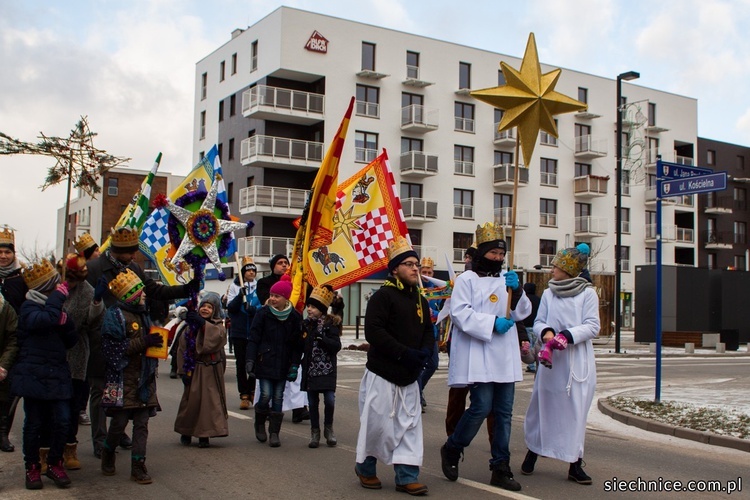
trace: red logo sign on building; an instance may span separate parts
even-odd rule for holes
[[[305,49],[311,51],[323,53],[327,53],[327,50],[329,41],[324,37],[317,31],[314,31],[305,45]]]

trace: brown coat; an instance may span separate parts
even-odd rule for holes
[[[9,372],[13,365],[19,350],[16,337],[17,322],[17,316],[11,304],[4,300],[3,296],[0,293],[0,366]],[[7,378],[0,383],[0,401],[9,401],[9,381]]]
[[[148,387],[149,397],[145,404],[138,396],[138,388],[143,372],[143,363],[157,363],[154,359],[145,357],[146,346],[143,341],[145,323],[143,316],[126,310],[122,310],[125,321],[125,336],[130,341],[125,353],[129,362],[123,370],[123,409],[135,409],[147,407],[153,407],[160,408],[157,397],[155,373],[149,376]]]
[[[196,340],[196,366],[189,385],[185,385],[175,422],[174,429],[178,434],[202,438],[223,437],[228,435],[228,417],[226,403],[226,392],[224,382],[224,375],[226,368],[226,358],[224,350],[227,340],[227,334],[223,325],[207,321],[198,334]],[[184,375],[183,367],[186,344],[186,335],[180,336],[177,358],[178,374]]]

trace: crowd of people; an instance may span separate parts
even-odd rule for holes
[[[42,489],[44,475],[61,488],[72,483],[66,471],[79,469],[77,433],[87,406],[94,454],[101,459],[102,475],[116,475],[116,447],[131,449],[130,477],[139,484],[152,483],[146,464],[149,419],[160,410],[156,382],[158,358],[166,359],[167,343],[172,359],[170,377],[182,379],[183,391],[173,428],[183,446],[210,447],[210,439],[229,436],[225,346],[230,343],[235,356],[239,410],[254,410],[255,439],[272,447],[280,446],[284,412],[292,411],[292,422],[310,421],[309,448],[338,445],[334,427],[337,355],[341,348],[343,298],[328,285],[309,287],[302,314],[290,301],[289,259],[282,254],[270,258],[270,274],[256,281],[258,267],[246,257],[224,296],[203,291],[199,277],[181,286],[167,286],[148,278],[133,258],[138,249],[138,231],[127,227],[113,228],[108,248],[102,252],[88,234],[75,240],[76,251],[55,264],[44,258],[22,266],[16,257],[13,230],[1,227],[0,240],[0,452],[15,451],[8,434],[17,400],[23,398],[23,456],[27,489]],[[585,244],[559,251],[552,263],[551,279],[540,299],[531,283],[522,284],[516,271],[503,268],[507,249],[502,227],[489,223],[477,227],[475,243],[467,252],[465,271],[454,278],[450,300],[426,300],[423,291],[435,284],[433,259],[420,257],[403,237],[391,241],[388,250],[388,278],[366,303],[365,336],[370,348],[359,391],[360,426],[357,440],[355,472],[362,488],[382,489],[377,473],[378,462],[394,466],[396,490],[419,497],[429,490],[418,478],[424,455],[422,417],[427,405],[423,390],[438,366],[439,331],[435,321],[442,307],[449,311],[446,336],[449,358],[446,440],[439,451],[443,473],[451,482],[459,478],[459,461],[486,419],[490,443],[490,484],[515,492],[522,489],[510,467],[510,439],[515,383],[521,381],[524,363],[537,372],[523,430],[528,450],[520,469],[525,476],[533,473],[539,456],[568,462],[568,479],[584,485],[593,482],[582,468],[586,420],[597,380],[591,341],[599,332],[598,300],[585,271],[589,250]],[[152,317],[151,301],[168,302],[187,299],[166,325]]]

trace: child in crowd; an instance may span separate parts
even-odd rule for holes
[[[163,343],[162,335],[149,332],[151,323],[145,307],[144,282],[130,269],[126,269],[109,282],[109,289],[117,301],[106,311],[102,329],[102,350],[106,361],[105,388],[101,404],[107,411],[107,415],[112,417],[108,433],[102,448],[102,474],[109,476],[115,474],[115,451],[129,419],[133,421],[131,464],[131,479],[140,484],[148,484],[152,482],[145,465],[149,418],[154,415],[159,406],[156,390],[157,359],[146,356],[146,348],[151,347],[161,347]]]
[[[293,381],[297,378],[303,347],[301,314],[297,312],[289,301],[293,289],[289,275],[282,275],[280,280],[271,286],[268,304],[263,306],[255,315],[250,331],[250,338],[247,345],[246,370],[248,376],[257,378],[260,390],[260,397],[255,406],[255,428],[256,438],[261,442],[268,440],[271,447],[280,447],[279,433],[283,417],[282,407],[286,380]],[[268,436],[266,436],[265,421],[269,420]]]
[[[189,311],[186,316],[186,321],[190,326],[197,325],[197,333],[193,334],[189,329],[181,336],[177,355],[178,371],[184,382],[184,388],[173,430],[181,435],[181,443],[186,446],[191,444],[191,436],[199,437],[199,448],[208,448],[210,437],[224,437],[228,435],[228,418],[224,377],[226,366],[226,359],[224,348],[227,342],[227,333],[222,323],[223,317],[220,298],[217,294],[210,292],[205,295],[199,304],[198,311]]]
[[[309,406],[311,430],[310,448],[317,448],[321,437],[320,429],[319,400],[322,393],[324,401],[324,436],[328,446],[336,446],[337,442],[333,429],[333,418],[335,403],[335,392],[337,376],[337,364],[336,355],[341,349],[341,317],[328,314],[328,309],[335,297],[331,287],[319,286],[313,289],[306,303],[307,317],[303,323],[303,336],[305,340],[301,388],[307,391]]]

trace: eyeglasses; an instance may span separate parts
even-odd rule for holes
[[[401,266],[405,266],[411,269],[413,269],[419,267],[419,263],[417,262],[403,262],[399,264]]]

